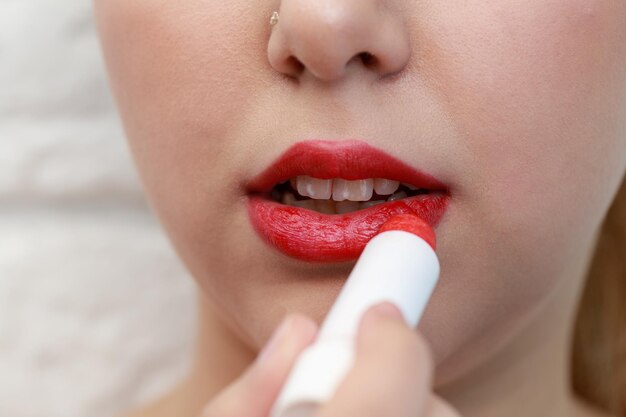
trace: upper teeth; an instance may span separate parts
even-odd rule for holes
[[[296,178],[296,188],[299,194],[303,196],[307,196],[316,199],[329,199],[333,193],[332,189],[333,185],[333,180],[327,180],[304,176],[300,176]]]
[[[299,176],[291,181],[292,187],[296,189],[301,196],[309,197],[313,199],[329,199],[331,198],[335,201],[342,201],[346,200],[355,201],[367,201],[371,199],[374,191],[379,195],[391,195],[399,188],[400,183],[397,181],[379,178],[373,179],[347,180],[339,178],[333,179],[320,179],[307,176]]]

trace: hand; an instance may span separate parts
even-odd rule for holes
[[[321,407],[314,417],[390,417],[460,417],[459,413],[451,406],[433,394],[431,386],[434,368],[434,363],[429,345],[421,334],[407,325],[400,311],[395,305],[385,302],[371,308],[364,314],[359,327],[355,363],[337,389],[333,398]]]
[[[431,386],[434,364],[428,344],[420,334],[405,323],[400,312],[392,303],[381,303],[382,310],[371,308],[364,315],[359,327],[356,348],[355,364],[340,384],[334,396],[316,412],[315,417],[460,417],[457,411],[432,393]],[[268,351],[264,350],[254,363],[234,382],[218,394],[205,409],[202,417],[267,417],[299,353],[314,341],[318,328],[317,324],[307,317],[299,314],[292,314],[287,317],[286,331],[273,335]]]

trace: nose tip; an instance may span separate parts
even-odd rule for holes
[[[307,71],[320,80],[335,81],[344,78],[350,66],[359,66],[381,77],[398,72],[407,64],[410,54],[410,42],[402,17],[391,13],[390,8],[382,7],[377,0],[283,0],[279,12],[279,20],[272,28],[267,50],[269,62],[275,70],[294,78],[299,78]]]

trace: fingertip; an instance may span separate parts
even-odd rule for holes
[[[391,302],[387,301],[383,301],[374,305],[367,309],[361,318],[359,325],[358,332],[362,337],[366,337],[365,334],[371,331],[376,333],[376,328],[385,322],[400,323],[404,325],[407,324],[403,314],[397,306]]]
[[[256,361],[259,366],[263,366],[267,362],[273,362],[272,358],[284,358],[287,351],[287,357],[292,356],[293,351],[298,352],[303,349],[313,341],[317,333],[318,327],[316,323],[307,316],[296,312],[291,312],[284,317],[279,328],[275,332],[259,354]]]
[[[382,356],[402,358],[409,362],[414,360],[428,375],[434,371],[434,356],[430,344],[420,331],[409,326],[397,306],[389,302],[384,302],[372,307],[364,313],[358,330],[357,351],[359,355],[378,357]]]
[[[370,314],[373,314],[382,317],[404,322],[407,323],[402,312],[395,304],[390,301],[384,301],[372,306],[369,310]]]
[[[307,316],[299,313],[292,313],[294,317],[294,326],[297,330],[300,335],[306,340],[313,339],[317,333],[319,326],[314,320]]]

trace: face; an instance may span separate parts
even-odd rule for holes
[[[286,311],[300,311],[321,323],[353,265],[350,261],[311,262],[290,256],[267,244],[253,227],[248,212],[248,184],[296,142],[314,138],[336,142],[355,137],[438,179],[448,187],[448,205],[436,227],[441,278],[419,327],[432,344],[441,384],[467,372],[509,340],[549,296],[574,279],[578,260],[590,251],[594,235],[626,170],[626,3],[621,1],[578,0],[416,1],[390,0],[381,8],[372,0],[328,0],[312,3],[283,0],[279,6],[267,2],[199,0],[95,0],[96,16],[112,88],[147,195],[182,258],[207,297],[248,346],[258,349]],[[269,26],[272,10],[280,10],[278,25]]]

